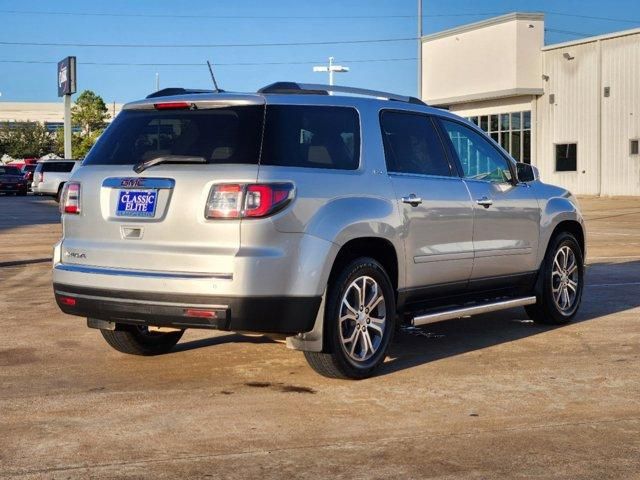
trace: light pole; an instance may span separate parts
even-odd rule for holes
[[[350,68],[338,65],[333,65],[334,57],[329,57],[329,61],[328,66],[314,66],[313,69],[314,72],[329,72],[329,84],[330,86],[334,85],[334,73],[341,73],[348,72]]]

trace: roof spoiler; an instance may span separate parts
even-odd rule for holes
[[[213,90],[199,89],[188,89],[177,87],[169,87],[157,91],[150,94],[146,96],[147,99],[152,98],[171,96],[180,95],[197,94],[212,93],[220,93],[224,91],[218,90],[217,92]]]
[[[294,82],[276,82],[259,89],[257,93],[264,94],[304,94],[327,95],[332,92],[351,94],[366,96],[426,106],[426,104],[419,99],[415,97],[399,95],[387,92],[343,86],[315,84],[301,84]]]

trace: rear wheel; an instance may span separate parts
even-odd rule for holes
[[[353,261],[343,269],[328,287],[325,315],[325,352],[304,352],[305,357],[311,367],[319,374],[333,378],[363,379],[369,377],[383,363],[394,330],[395,318],[395,299],[391,283],[382,265],[373,259],[363,257]]]
[[[138,326],[124,325],[118,324],[116,330],[100,330],[107,343],[117,351],[128,354],[149,356],[167,353],[178,343],[185,330],[174,332],[152,332],[145,326]]]
[[[561,324],[568,323],[577,313],[581,301],[584,279],[584,265],[582,251],[574,236],[564,231],[558,235],[552,240],[539,273],[542,277],[540,281],[541,290],[537,296],[537,304],[525,306],[528,316],[537,323],[548,324]]]

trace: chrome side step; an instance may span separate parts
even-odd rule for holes
[[[411,326],[419,326],[446,320],[506,309],[515,307],[528,305],[536,303],[536,296],[530,296],[489,303],[479,304],[471,306],[436,312],[414,317],[411,321]]]

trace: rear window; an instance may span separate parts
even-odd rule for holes
[[[201,157],[211,164],[255,164],[259,162],[266,165],[343,169],[358,169],[360,141],[358,114],[354,108],[337,107],[283,105],[268,105],[265,126],[265,106],[240,106],[198,110],[124,110],[100,138],[84,161],[84,165],[132,165],[162,156],[178,156]]]
[[[21,173],[19,169],[15,167],[0,167],[0,175],[21,175]]]
[[[210,163],[258,164],[261,134],[264,112],[264,106],[244,106],[242,107],[228,107],[195,111],[187,110],[126,110],[120,113],[116,119],[100,138],[84,160],[84,165],[132,165],[162,156],[178,156],[201,157]]]
[[[268,105],[267,109],[264,144],[261,164],[296,167],[340,169],[345,170],[356,170],[359,165],[360,131],[357,111],[350,107],[277,105]]]
[[[67,172],[65,173],[71,172],[75,163],[73,162],[44,162],[38,165],[42,166],[36,170],[38,171],[51,172]]]

